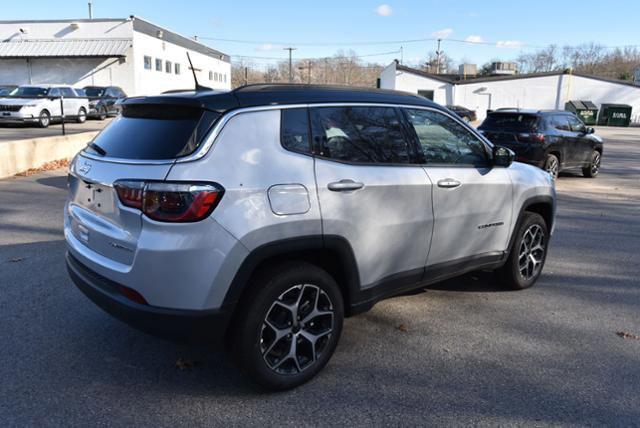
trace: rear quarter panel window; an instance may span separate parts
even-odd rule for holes
[[[283,109],[281,112],[281,144],[288,150],[302,153],[311,154],[311,148],[309,131],[308,110],[305,108],[295,108],[293,109]]]

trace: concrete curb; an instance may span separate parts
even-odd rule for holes
[[[71,158],[84,147],[90,141],[97,135],[98,131],[93,132],[86,132],[65,136],[59,136],[0,142],[0,179],[9,177],[32,168],[37,168],[48,162],[64,159]]]

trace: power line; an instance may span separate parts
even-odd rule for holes
[[[361,55],[347,56],[342,57],[338,55],[321,57],[306,57],[301,59],[308,60],[336,60],[354,58],[363,58],[381,56],[389,55],[393,54],[397,54],[401,52],[401,50],[393,50],[395,51],[390,51],[368,54]],[[232,58],[241,58],[265,60],[286,60],[286,57],[279,57],[259,56],[237,55],[231,55]]]
[[[233,43],[256,45],[309,46],[323,47],[342,46],[367,46],[382,45],[405,44],[431,42],[439,40],[435,37],[385,41],[359,42],[290,42],[266,41],[235,39],[199,36],[198,38],[204,40]],[[449,42],[483,46],[492,46],[498,48],[518,48],[522,49],[526,48],[543,49],[555,43],[545,44],[547,45],[525,43],[514,40],[482,41],[475,41],[459,39],[444,38],[441,42]],[[598,48],[609,49],[621,49],[631,47],[640,47],[637,43],[628,45],[610,46],[596,45]],[[574,49],[581,49],[584,47],[578,46],[564,46],[561,48]]]

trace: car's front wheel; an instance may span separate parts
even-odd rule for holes
[[[100,106],[98,112],[98,119],[101,121],[105,120],[107,117],[107,112],[106,107],[102,106]]]
[[[536,213],[530,212],[525,212],[523,219],[519,227],[515,232],[516,236],[508,258],[506,262],[501,268],[496,271],[501,282],[507,287],[518,290],[524,289],[532,286],[540,276],[542,272],[546,258],[549,238],[547,225],[542,216]]]
[[[594,178],[598,175],[600,167],[601,160],[601,156],[600,152],[594,150],[591,157],[591,161],[589,165],[582,168],[583,176],[589,178]]]
[[[46,128],[50,125],[51,121],[51,117],[49,112],[46,110],[42,110],[39,115],[38,120],[38,126],[41,128]]]
[[[231,344],[234,359],[244,373],[260,386],[272,390],[283,390],[293,388],[310,380],[326,365],[335,350],[341,333],[344,313],[342,297],[336,281],[325,271],[307,262],[292,262],[277,266],[256,276],[252,282],[251,295],[240,303],[239,313],[234,317],[236,325],[232,331]]]

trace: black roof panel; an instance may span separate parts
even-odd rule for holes
[[[418,95],[396,91],[368,88],[338,86],[280,84],[246,85],[229,92],[219,91],[190,91],[170,93],[147,97],[134,97],[126,99],[122,104],[165,104],[194,106],[222,112],[238,108],[274,105],[298,104],[333,103],[372,103],[399,104],[434,107],[442,110],[442,107]]]

